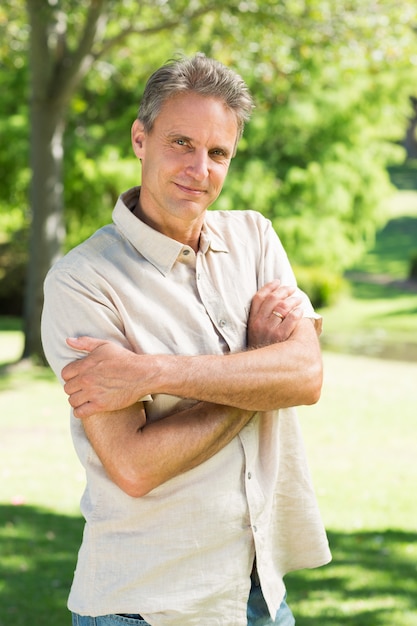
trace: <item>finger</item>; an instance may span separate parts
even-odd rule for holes
[[[79,359],[66,365],[61,371],[61,375],[64,381],[69,382],[73,378],[74,378],[80,374],[80,369],[84,360],[85,359]]]
[[[75,409],[86,403],[88,403],[88,399],[85,393],[81,390],[74,393],[68,394],[68,401],[71,406]]]
[[[88,417],[99,412],[105,410],[102,404],[91,396],[82,391],[72,394],[68,397],[68,401],[72,408],[75,416],[81,418]]]
[[[283,300],[279,298],[269,303],[272,308],[271,314],[277,315],[278,312],[278,317],[283,316],[284,318],[293,310],[300,306],[303,300],[299,297],[294,297],[290,296]]]
[[[296,307],[292,308],[289,312],[286,317],[287,320],[289,318],[298,321],[303,317],[304,313],[302,307],[301,307],[297,305]]]
[[[90,417],[96,413],[97,413],[97,410],[95,410],[93,404],[88,402],[74,409],[73,410],[73,415],[78,419],[82,419]]]
[[[66,338],[66,344],[80,352],[84,352],[88,356],[93,351],[108,342],[103,340],[87,337],[71,338]],[[83,364],[85,360],[84,358],[77,358],[62,369],[61,374],[62,378],[67,381],[76,376],[86,367]]]
[[[71,347],[77,350],[86,352],[90,352],[107,342],[104,340],[95,338],[87,336],[82,336],[80,337],[70,337],[66,339],[66,343]]]
[[[257,291],[253,297],[251,303],[251,315],[257,315],[265,299],[273,290],[278,288],[280,284],[280,280],[275,280],[266,284]]]
[[[282,321],[282,325],[285,325],[285,328],[293,330],[297,326],[298,322],[302,319],[303,315],[303,309],[300,307],[296,307],[287,314]]]
[[[251,314],[260,315],[267,319],[270,315],[272,310],[278,302],[283,302],[293,294],[295,290],[293,286],[281,285],[279,279],[266,284],[256,293],[252,301]]]
[[[261,299],[267,299],[270,297],[286,298],[292,295],[296,291],[296,287],[289,285],[281,284],[281,280],[277,279],[267,284],[260,288],[257,294]]]

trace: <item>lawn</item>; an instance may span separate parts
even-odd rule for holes
[[[324,352],[326,376],[322,399],[317,406],[301,408],[300,417],[318,496],[333,552],[333,564],[320,569],[292,574],[287,579],[289,598],[299,626],[406,626],[417,625],[417,504],[415,496],[417,477],[415,423],[417,364]],[[68,406],[60,387],[48,370],[23,368],[1,378],[0,409],[0,443],[2,462],[2,480],[0,514],[0,626],[25,626],[29,621],[40,626],[69,625],[65,604],[82,532],[78,504],[84,482],[83,473],[73,451],[68,430]]]
[[[358,354],[413,361],[417,361],[417,283],[407,281],[411,255],[417,251],[417,192],[406,191],[397,193],[392,199],[390,207],[390,218],[384,228],[378,234],[375,245],[348,274],[348,289],[335,306],[321,311],[324,317],[323,346],[329,349]]]
[[[334,561],[322,569],[292,573],[287,578],[288,598],[297,618],[297,626],[417,626],[417,503],[415,495],[417,480],[416,448],[417,354],[413,352],[417,339],[417,293],[392,285],[390,280],[403,280],[409,250],[415,241],[407,236],[417,220],[417,194],[400,197],[408,206],[392,213],[394,222],[378,236],[376,248],[363,261],[362,267],[351,269],[372,276],[382,273],[389,280],[351,280],[351,291],[333,308],[323,312],[325,318],[324,349],[325,379],[322,397],[317,406],[300,408],[300,417],[320,506],[328,531]],[[65,604],[82,532],[78,504],[85,478],[73,450],[68,429],[68,404],[61,389],[49,370],[22,365],[0,369],[0,444],[1,458],[0,527],[0,626],[70,626]],[[21,325],[16,320],[0,318],[0,365],[18,359],[22,345]],[[397,258],[380,241],[389,234],[397,240]],[[401,236],[395,229],[395,221],[407,216],[413,220]]]

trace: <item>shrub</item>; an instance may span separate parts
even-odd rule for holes
[[[329,306],[335,303],[346,288],[346,282],[341,275],[325,268],[324,267],[296,267],[295,272],[299,286],[309,297],[312,303],[315,308],[320,308]]]

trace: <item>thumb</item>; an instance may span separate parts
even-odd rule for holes
[[[90,337],[86,336],[76,337],[78,338],[71,337],[66,339],[67,345],[76,350],[88,352],[92,352],[92,351],[107,342],[103,341],[105,340]]]

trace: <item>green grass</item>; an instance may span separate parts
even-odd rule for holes
[[[393,197],[390,209],[390,218],[386,226],[378,233],[375,245],[348,274],[349,289],[334,306],[321,311],[324,319],[323,347],[340,351],[413,361],[417,360],[417,284],[411,284],[407,282],[410,255],[417,247],[417,192],[408,191],[398,193]]]
[[[417,248],[417,192],[413,191],[395,193],[389,203],[389,218],[386,224],[377,235],[376,243],[373,249],[367,253],[353,269],[362,272],[370,272],[376,274],[388,275],[393,278],[402,279],[408,277],[410,256]]]
[[[417,626],[417,505],[415,495],[417,468],[415,461],[415,408],[417,404],[417,364],[325,352],[325,384],[320,404],[299,410],[320,506],[329,534],[333,555],[333,564],[316,570],[298,572],[287,576],[289,600],[297,618],[297,626],[393,626]],[[78,502],[84,486],[83,472],[73,451],[68,430],[68,406],[62,390],[48,370],[16,367],[4,372],[0,382],[0,435],[2,483],[0,513],[0,626],[25,626],[28,622],[45,626],[69,624],[66,601],[81,537],[82,524],[78,511]]]
[[[25,626],[29,624],[44,626],[64,626],[71,623],[70,615],[66,608],[67,598],[82,530],[81,518],[28,504],[17,506],[0,503],[0,543],[1,549],[0,570],[0,626]],[[33,464],[33,470],[36,471],[36,465],[30,457],[28,462]],[[51,476],[54,471],[53,465],[50,469]]]
[[[417,360],[417,293],[412,293],[387,286],[369,283],[353,283],[351,293],[343,296],[333,307],[320,311],[324,318],[322,341],[322,346],[339,351],[413,361]]]
[[[362,357],[324,353],[325,381],[322,398],[316,406],[300,408],[301,419],[318,498],[329,536],[333,557],[332,563],[326,567],[310,571],[306,570],[289,575],[287,579],[289,598],[297,615],[297,626],[393,626],[417,626],[417,501],[415,497],[417,474],[415,435],[415,421],[417,401],[417,364]]]
[[[68,423],[69,407],[61,388],[50,370],[22,363],[9,368],[3,367],[0,371],[0,449],[1,456],[0,539],[0,626],[25,626],[29,623],[41,626],[69,625],[70,621],[66,601],[83,529],[78,504],[84,483],[83,471],[72,447]],[[22,337],[18,331],[8,330],[0,333],[0,362],[16,361],[21,353]]]

